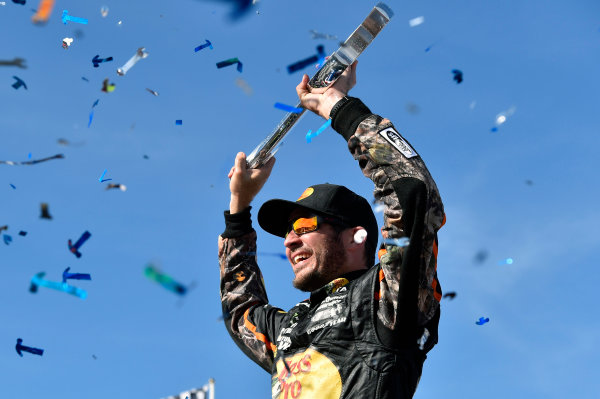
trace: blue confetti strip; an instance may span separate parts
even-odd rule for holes
[[[19,356],[23,357],[22,352],[27,352],[36,355],[42,356],[44,351],[45,350],[26,346],[20,344],[24,341],[20,338],[18,338],[17,341],[16,346],[16,350]]]
[[[317,45],[317,54],[287,66],[288,72],[290,74],[305,68],[309,66],[317,63],[326,56],[324,50],[324,45]]]
[[[232,59],[225,60],[217,63],[216,65],[218,69],[228,66],[237,64],[237,68],[238,72],[242,72],[243,65],[242,64],[238,59],[239,58],[230,58]]]
[[[176,120],[175,123],[177,125],[182,125],[182,120]]]
[[[212,51],[213,47],[210,41],[206,39],[206,43],[199,46],[195,48],[195,52],[197,52],[202,49],[208,47],[209,47]]]
[[[330,119],[329,119],[314,133],[313,134],[311,130],[310,129],[306,135],[306,139],[307,143],[311,143],[313,137],[315,137],[319,135],[320,134],[331,125],[332,120]]]
[[[6,245],[9,245],[12,241],[12,237],[10,235],[6,234],[3,235],[3,240]]]
[[[30,292],[35,294],[40,286],[64,292],[68,294],[76,296],[82,299],[86,299],[87,295],[86,291],[77,287],[69,285],[65,283],[49,281],[43,279],[45,272],[37,273],[31,280]]]
[[[484,324],[489,322],[490,319],[488,318],[480,317],[478,321],[475,322],[475,324],[480,325],[484,325]]]
[[[82,257],[81,256],[81,252],[80,254],[79,249],[91,236],[91,232],[90,234],[89,231],[85,231],[75,244],[72,244],[72,242],[70,238],[68,241],[68,247],[71,252],[78,258]]]
[[[87,24],[88,20],[84,18],[69,16],[67,10],[63,10],[62,19],[61,17],[63,24],[67,25],[68,20],[69,21],[82,24]]]
[[[457,69],[453,69],[451,72],[453,73],[453,80],[455,80],[457,84],[460,84],[463,80],[463,72]]]
[[[407,237],[403,237],[401,238],[391,238],[385,239],[384,238],[383,243],[387,244],[401,247],[405,247],[409,245],[410,243],[409,239]]]
[[[101,176],[98,180],[102,183],[103,182],[113,180],[111,179],[104,179],[105,174],[107,173],[107,169],[105,169]]]
[[[16,189],[16,186],[11,183],[8,184],[14,189]]]
[[[298,108],[288,105],[282,103],[276,102],[274,105],[274,107],[282,110],[287,112],[296,113],[302,113],[304,110],[304,108]]]
[[[27,87],[24,81],[16,76],[13,76],[14,79],[16,79],[16,82],[11,86],[15,89],[19,89],[22,85],[27,91]]]
[[[91,275],[86,273],[69,273],[70,267],[67,267],[64,271],[62,275],[62,282],[65,283],[68,279],[85,280],[91,280]]]

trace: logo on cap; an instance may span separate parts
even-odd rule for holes
[[[313,194],[314,190],[314,188],[310,187],[306,189],[302,194],[296,201],[297,202]]]

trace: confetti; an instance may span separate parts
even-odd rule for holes
[[[37,11],[32,17],[32,23],[38,24],[47,22],[51,14],[55,1],[56,0],[41,0],[38,6]]]
[[[12,238],[11,236],[7,234],[3,234],[3,240],[6,245],[8,245],[12,242]]]
[[[416,104],[410,102],[405,105],[406,112],[407,111],[409,114],[416,115],[420,113],[420,107]]]
[[[16,79],[16,82],[12,84],[12,87],[15,89],[19,89],[22,85],[27,91],[27,87],[25,83],[25,82],[16,76],[13,76],[14,79]]]
[[[88,20],[84,18],[69,16],[67,10],[63,10],[62,18],[62,22],[66,25],[68,21],[69,21],[82,24],[87,24]]]
[[[487,258],[489,254],[488,253],[486,250],[480,250],[475,254],[474,261],[475,263],[482,264]]]
[[[233,7],[229,15],[229,19],[233,21],[237,20],[246,14],[250,9],[253,4],[252,0],[228,0],[229,3],[233,3]]]
[[[2,232],[4,230],[8,230],[8,225],[3,225],[5,226],[0,226],[0,232]]]
[[[180,283],[176,282],[173,278],[167,275],[162,273],[153,266],[149,264],[145,269],[144,273],[146,277],[160,284],[165,288],[177,294],[181,295],[185,295],[187,291],[186,287]]]
[[[77,287],[66,284],[67,283],[49,281],[43,279],[45,272],[40,272],[33,277],[31,281],[31,285],[29,289],[30,293],[36,293],[40,286],[64,292],[68,294],[76,296],[82,299],[86,299],[87,295],[86,291]]]
[[[24,5],[26,4],[26,0],[12,0],[13,2],[14,3]]]
[[[70,267],[68,267],[63,271],[62,278],[62,282],[65,283],[68,279],[83,280],[91,280],[91,276],[90,274],[82,273],[69,273]]]
[[[383,202],[376,200],[375,200],[372,201],[374,214],[375,213],[383,212],[385,209],[385,205]]]
[[[463,72],[457,69],[453,69],[451,72],[453,73],[453,80],[455,80],[457,84],[460,84],[463,80]]]
[[[107,169],[105,169],[101,176],[98,180],[102,183],[103,182],[113,180],[111,179],[104,179],[105,174],[107,173]]]
[[[26,236],[27,234],[27,232],[23,231],[19,231],[18,235],[19,234],[21,236]]]
[[[89,81],[86,77],[82,77],[81,79],[87,82],[89,82]]]
[[[64,49],[68,49],[72,43],[73,42],[73,38],[70,38],[66,37],[62,39],[62,46]]]
[[[113,56],[102,59],[103,58],[99,58],[99,55],[96,55],[92,60],[93,65],[95,68],[99,67],[99,64],[105,62],[109,62],[113,60]]]
[[[177,125],[182,125],[182,120],[176,120],[175,123]]]
[[[504,265],[510,265],[514,263],[514,262],[513,258],[508,258],[498,261],[498,264],[499,266]]]
[[[310,65],[315,64],[321,59],[325,57],[324,46],[319,44],[316,49],[317,49],[317,54],[295,63],[287,66],[288,72],[290,74],[305,68]]]
[[[383,243],[395,246],[401,247],[405,247],[409,245],[410,243],[409,239],[407,237],[403,237],[401,238],[388,238],[383,240]]]
[[[106,190],[113,189],[119,189],[122,191],[126,191],[127,189],[127,187],[123,184],[117,184],[109,183],[106,188]]]
[[[409,25],[410,27],[414,27],[420,25],[424,23],[425,19],[423,16],[420,16],[409,20]]]
[[[79,258],[83,255],[79,252],[79,248],[91,237],[91,234],[87,231],[85,231],[75,244],[72,244],[72,240],[70,238],[68,241],[68,247],[70,251],[71,252],[78,258]]]
[[[139,47],[136,51],[135,55],[130,58],[121,68],[117,69],[117,73],[119,76],[123,76],[140,60],[148,57],[149,53],[144,51],[146,49],[143,47]]]
[[[489,322],[490,319],[488,318],[480,317],[478,321],[475,322],[475,324],[480,325],[482,325],[488,322]]]
[[[319,39],[332,40],[336,40],[338,39],[337,36],[327,34],[323,33],[320,33],[314,30],[309,30],[309,34],[310,32],[312,35],[311,39]]]
[[[213,47],[210,41],[206,39],[206,43],[196,47],[195,50],[195,52],[197,52],[204,48],[209,47],[212,51]]]
[[[425,345],[430,335],[430,334],[427,328],[424,328],[424,330],[423,334],[419,340],[417,342],[419,346],[419,349],[422,350],[424,349],[424,345]]]
[[[330,126],[332,121],[331,119],[328,119],[314,134],[310,129],[306,135],[306,139],[307,143],[311,143],[312,139],[320,134]]]
[[[114,91],[116,87],[117,86],[113,83],[109,83],[109,79],[107,77],[103,82],[103,86],[101,90],[103,92],[109,93]]]
[[[451,300],[455,298],[457,294],[455,293],[457,292],[449,292],[445,294],[444,293],[443,298],[449,298]]]
[[[282,110],[287,112],[296,113],[302,113],[304,110],[304,108],[298,108],[287,105],[282,103],[276,102],[274,105],[274,107]]]
[[[159,94],[159,93],[155,91],[148,88],[146,88],[147,91],[155,96],[158,96]]]
[[[530,186],[534,185],[533,184],[533,181],[531,180],[526,180],[525,183]]]
[[[242,72],[243,65],[242,64],[238,59],[237,57],[233,58],[219,62],[216,65],[218,69],[228,66],[237,64],[237,68],[238,72]]]
[[[11,183],[8,184],[14,189],[16,189],[16,186]]]
[[[253,94],[253,90],[251,86],[243,79],[241,78],[237,78],[236,81],[236,85],[242,89],[245,93],[246,95],[250,96]]]
[[[27,66],[23,64],[26,60],[21,58],[15,58],[12,60],[0,60],[0,66],[15,66],[22,69],[26,69],[28,67]]]
[[[89,129],[90,127],[93,119],[94,113],[94,108],[98,105],[99,101],[99,99],[98,99],[93,103],[89,117],[88,126]]]
[[[495,126],[491,128],[491,131],[494,132],[498,131],[498,127],[506,122],[507,118],[513,115],[516,110],[516,106],[511,106],[508,110],[500,112],[496,117],[495,120]]]
[[[104,18],[106,18],[109,12],[109,8],[106,6],[102,6],[100,9],[101,16]]]
[[[49,207],[47,203],[41,203],[40,208],[41,206],[41,214],[39,218],[52,220],[52,217],[49,212]]]
[[[15,165],[31,165],[43,162],[54,159],[60,159],[64,158],[64,154],[58,154],[53,156],[37,160],[27,161],[22,162],[6,161],[1,161],[0,159],[0,164],[6,164],[14,166]]]
[[[27,352],[36,355],[42,356],[44,351],[45,350],[26,346],[20,344],[24,341],[20,338],[18,338],[17,341],[16,346],[16,350],[19,356],[23,357],[22,352]],[[24,0],[23,3],[24,5]]]

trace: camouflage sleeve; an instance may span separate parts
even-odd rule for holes
[[[435,183],[421,158],[412,147],[395,129],[390,121],[370,113],[366,107],[360,103],[364,109],[348,119],[345,132],[340,132],[348,141],[349,150],[357,161],[364,175],[375,183],[374,196],[376,201],[384,204],[384,224],[381,229],[387,252],[380,258],[379,289],[375,294],[379,304],[377,312],[378,318],[385,327],[398,331],[409,326],[422,327],[436,315],[441,297],[441,290],[437,277],[437,232],[445,222],[443,205]],[[353,115],[350,103],[345,112],[346,117]]]
[[[237,345],[241,348],[244,353],[264,369],[270,373],[277,348],[273,343],[285,312],[268,304],[268,300],[262,275],[256,261],[256,232],[252,230],[240,236],[227,238],[219,236],[218,244],[220,269],[220,288],[222,305],[225,324],[228,331]]]

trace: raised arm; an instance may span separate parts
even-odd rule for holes
[[[332,127],[347,140],[349,150],[357,161],[364,175],[375,183],[374,198],[384,204],[384,225],[381,229],[387,252],[380,260],[379,288],[375,293],[378,303],[377,315],[382,328],[394,332],[394,337],[416,342],[426,327],[431,326],[431,336],[426,345],[426,350],[437,342],[437,324],[441,291],[437,277],[437,232],[445,221],[442,202],[436,185],[420,156],[395,128],[390,121],[374,114],[358,99],[345,96],[356,81],[356,63],[348,69],[329,90],[319,93],[310,90],[305,77],[296,89],[304,106],[325,118],[332,117]],[[341,99],[331,105],[335,98]]]
[[[226,328],[238,346],[254,361],[269,372],[276,354],[275,333],[279,328],[278,323],[283,318],[284,312],[268,304],[268,299],[262,275],[256,261],[256,233],[251,225],[250,204],[268,178],[275,162],[274,158],[258,169],[247,169],[245,155],[238,152],[234,166],[229,173],[231,197],[230,202],[230,210],[225,212],[226,230],[219,236],[218,245],[221,284],[220,289],[223,314]]]

